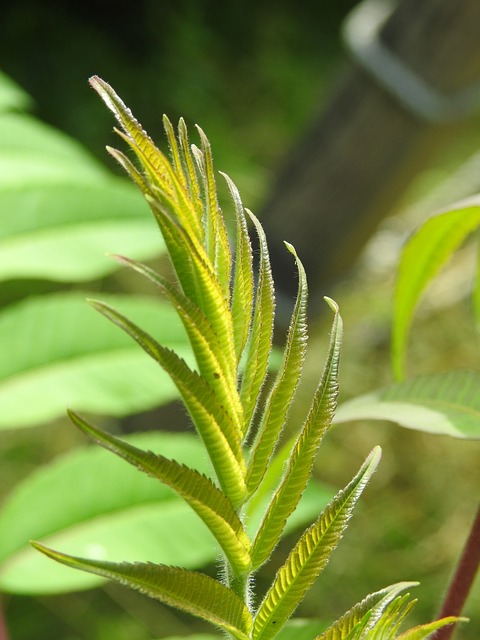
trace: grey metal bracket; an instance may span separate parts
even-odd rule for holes
[[[361,4],[354,8],[342,24],[342,36],[346,46],[358,64],[374,77],[380,85],[396,98],[405,108],[428,122],[437,124],[457,121],[463,119],[480,107],[480,83],[472,85],[452,94],[443,94],[424,80],[381,42],[380,33],[382,27],[395,8],[395,4],[385,0],[364,0]]]

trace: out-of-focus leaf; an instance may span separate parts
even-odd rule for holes
[[[89,588],[98,584],[101,579],[81,572],[76,572],[51,562],[30,547],[29,540],[37,539],[52,547],[74,554],[114,561],[147,561],[177,564],[189,568],[199,567],[215,558],[216,552],[211,535],[196,514],[165,485],[146,476],[109,452],[96,447],[89,447],[69,454],[49,465],[38,470],[18,486],[0,510],[0,589],[18,593],[50,593]],[[201,442],[191,434],[150,433],[131,436],[125,439],[136,446],[160,452],[207,473]]]
[[[225,637],[223,635],[207,634],[188,634],[188,640],[221,640]],[[185,640],[185,636],[169,636],[171,637],[161,639],[164,640]]]
[[[96,278],[118,269],[118,263],[104,254],[122,252],[138,258],[149,258],[164,251],[164,243],[151,217],[147,215],[147,206],[134,188],[119,178],[87,181],[63,179],[40,184],[27,175],[16,182],[0,179],[0,207],[2,214],[0,225],[0,280],[12,278],[43,278],[58,281],[81,281]]]
[[[214,467],[222,489],[235,506],[239,505],[246,494],[245,475],[245,465],[239,437],[232,420],[204,378],[190,368],[180,356],[170,349],[158,343],[152,336],[115,309],[103,303],[93,301],[95,308],[123,330],[145,350],[169,375],[175,384],[204,444]]]
[[[194,570],[215,559],[219,549],[208,530],[191,508],[163,484],[148,477],[107,451],[92,446],[68,454],[38,470],[19,484],[0,510],[0,589],[16,593],[35,594],[56,593],[91,588],[99,584],[100,578],[81,572],[76,572],[49,561],[30,547],[29,539],[39,540],[51,547],[73,554],[115,561],[148,561],[177,564]],[[201,441],[192,434],[176,434],[161,432],[124,437],[130,444],[159,453],[210,475],[211,471]],[[306,493],[285,531],[311,520],[322,508],[328,498],[315,483]],[[258,520],[259,516],[255,511],[251,518]]]
[[[296,618],[288,621],[275,638],[275,640],[310,640],[327,626],[326,622],[316,619],[308,619]]]
[[[391,421],[408,428],[431,433],[469,439],[480,439],[480,373],[473,371],[451,371],[445,373],[429,375],[410,379],[404,382],[393,384],[371,393],[353,399],[340,405],[335,416],[335,423],[367,419]]]
[[[18,160],[29,158],[39,160],[39,158],[56,158],[65,162],[65,168],[70,170],[74,179],[75,169],[84,166],[97,173],[99,177],[109,175],[104,166],[93,157],[80,143],[54,128],[26,114],[10,113],[2,113],[0,119],[0,158]],[[4,179],[3,175],[0,179],[3,185]]]
[[[2,72],[0,72],[0,113],[3,112],[13,110],[26,110],[32,107],[32,101],[29,95],[20,88],[12,79]]]
[[[85,302],[86,294],[76,293],[63,293],[29,299],[5,309],[0,316],[0,429],[16,428],[36,425],[63,415],[67,407],[77,410],[121,416],[150,408],[176,398],[178,393],[167,374],[141,351],[122,331],[106,322]],[[176,349],[181,356],[188,358],[190,351],[186,334],[174,310],[169,306],[151,298],[123,296],[102,296],[151,331],[162,343]]]
[[[250,543],[242,523],[229,500],[211,479],[188,466],[166,457],[157,452],[153,453],[131,445],[124,440],[97,428],[70,410],[69,415],[74,424],[99,445],[114,453],[143,472],[168,486],[190,505],[206,525],[222,549],[235,573],[241,574],[250,569],[249,547]]]
[[[401,379],[404,375],[404,360],[408,333],[415,308],[424,289],[451,255],[460,245],[480,224],[480,196],[475,196],[451,206],[448,210],[440,213],[427,220],[411,237],[403,250],[398,271],[396,288],[392,343],[392,365],[396,378]]]

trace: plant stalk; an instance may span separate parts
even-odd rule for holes
[[[458,564],[438,617],[441,618],[448,616],[460,616],[474,581],[480,562],[480,507],[479,507],[468,538]],[[455,630],[456,625],[450,625],[437,631],[434,640],[450,640]]]

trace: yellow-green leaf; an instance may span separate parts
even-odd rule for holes
[[[396,287],[392,343],[392,366],[397,379],[404,377],[404,362],[408,333],[415,308],[424,289],[446,261],[465,239],[470,234],[480,225],[480,196],[475,196],[451,206],[448,210],[431,217],[411,236],[403,250],[398,270]]]
[[[226,173],[221,173],[226,181],[232,197],[236,214],[236,244],[235,263],[232,294],[231,299],[231,310],[233,325],[235,350],[238,362],[240,360],[248,338],[253,309],[253,257],[252,248],[248,232],[244,209],[239,192],[236,186]]]
[[[255,569],[266,561],[279,539],[288,517],[294,511],[310,477],[316,454],[322,438],[331,425],[333,419],[338,391],[338,368],[343,329],[337,305],[333,301],[327,300],[335,313],[331,334],[330,343],[322,378],[316,391],[306,420],[291,453],[285,475],[273,497],[254,541],[252,552],[252,562]]]
[[[390,586],[369,595],[353,607],[334,623],[324,632],[316,637],[315,640],[343,640],[347,639],[355,640],[358,635],[359,639],[361,631],[366,638],[366,633],[368,629],[373,627],[385,609],[397,596],[402,591],[412,586],[416,586],[419,583],[411,582],[402,582]]]
[[[229,561],[235,574],[244,572],[250,567],[249,541],[242,524],[228,498],[204,475],[193,469],[157,454],[140,449],[95,427],[73,412],[69,411],[70,417],[76,426],[89,436],[98,444],[118,455],[145,473],[159,480],[174,490],[193,508],[214,535]]]
[[[133,338],[145,351],[165,369],[177,387],[204,443],[222,488],[235,505],[241,504],[246,492],[245,476],[246,470],[238,433],[229,415],[221,406],[206,381],[194,371],[173,351],[162,346],[151,336],[110,306],[98,301],[91,301],[94,307]]]
[[[265,381],[268,368],[268,362],[271,349],[273,336],[275,303],[274,294],[274,287],[266,238],[262,226],[255,216],[248,210],[246,210],[255,225],[260,245],[260,261],[258,281],[255,296],[255,307],[247,350],[247,354],[240,395],[244,409],[245,427],[245,433],[249,428],[259,401],[260,392]]]
[[[424,625],[418,626],[407,631],[398,636],[396,640],[424,640],[428,638],[433,638],[434,632],[446,626],[460,622],[468,622],[467,618],[450,616]]]
[[[254,623],[253,640],[269,640],[275,636],[279,628],[286,622],[326,564],[346,528],[354,507],[368,481],[377,467],[381,454],[380,448],[376,447],[367,458],[357,474],[345,489],[339,492],[322,513],[318,519],[302,536],[289,555],[285,563],[279,570],[256,615]]]
[[[149,563],[116,563],[84,559],[56,552],[35,541],[32,545],[39,551],[51,558],[70,567],[99,575],[134,589],[157,600],[201,618],[230,633],[239,640],[248,640],[252,624],[251,616],[245,604],[235,593],[219,582],[203,574],[179,568]]]
[[[265,473],[269,462],[280,436],[300,378],[306,350],[307,334],[306,316],[307,306],[307,284],[305,271],[293,247],[287,243],[287,248],[294,256],[297,263],[299,275],[299,284],[297,298],[288,333],[282,365],[276,377],[275,382],[268,396],[257,433],[252,447],[248,470],[247,485],[249,494],[255,492]]]

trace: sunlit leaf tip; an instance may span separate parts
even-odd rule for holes
[[[325,301],[334,312],[335,313],[339,313],[339,307],[337,303],[332,299],[327,296],[323,296]]]

